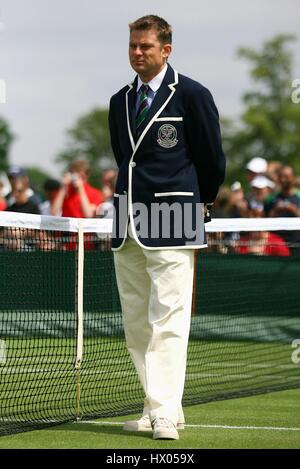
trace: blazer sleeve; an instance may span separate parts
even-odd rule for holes
[[[118,137],[117,125],[115,117],[116,115],[116,107],[115,96],[113,96],[110,101],[108,120],[109,120],[109,125],[110,137],[111,145],[117,165],[120,167],[122,160],[122,154]]]
[[[218,111],[211,94],[205,87],[200,85],[194,88],[192,94],[189,98],[187,110],[185,118],[185,123],[188,142],[192,157],[197,170],[201,198],[204,203],[213,203],[217,195],[220,185],[224,182],[226,164],[225,157],[222,147],[221,136]]]

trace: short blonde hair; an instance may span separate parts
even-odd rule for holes
[[[148,30],[153,29],[157,31],[157,37],[161,44],[172,44],[172,27],[162,18],[155,15],[148,15],[144,16],[129,24],[130,32],[135,31],[144,31]]]

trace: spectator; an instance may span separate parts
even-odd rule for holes
[[[296,192],[299,196],[300,198],[300,176],[296,176],[295,179],[294,184],[294,188]]]
[[[263,175],[267,172],[268,166],[267,161],[263,158],[259,157],[255,157],[248,162],[246,166],[246,178],[249,184],[250,184],[253,179],[257,176],[259,175]]]
[[[40,204],[40,208],[41,214],[46,215],[53,215],[54,210],[52,210],[53,205],[57,195],[61,187],[61,183],[58,180],[49,178],[45,181],[44,186],[44,190],[46,198],[46,200]],[[61,216],[61,210],[54,214],[57,216]]]
[[[274,161],[269,161],[268,164],[266,175],[266,176],[274,182],[276,190],[280,189],[279,188],[279,174],[283,166],[283,165],[281,162],[273,160]]]
[[[300,216],[300,198],[296,191],[294,187],[295,177],[294,172],[292,167],[288,166],[283,166],[279,173],[279,177],[280,191],[273,194],[266,202],[265,207],[265,211],[268,217],[294,217]]]
[[[230,188],[225,186],[221,187],[215,202],[212,208],[212,218],[234,218],[243,216],[247,216],[248,210],[248,205],[245,199],[243,189],[239,181],[237,181],[232,184]]]
[[[272,232],[262,231],[253,231],[253,232],[243,235],[240,238],[236,243],[236,251],[241,254],[250,254],[268,256],[290,256],[290,251],[283,238],[276,234]]]
[[[250,184],[251,191],[248,197],[249,215],[247,216],[264,216],[264,204],[265,200],[271,193],[275,187],[275,183],[266,177],[261,175],[254,177]]]
[[[61,213],[63,217],[88,218],[94,217],[96,213],[96,209],[103,201],[103,197],[101,191],[91,186],[88,181],[90,171],[89,164],[86,160],[79,159],[70,164],[68,173],[67,171],[62,180],[62,184],[52,205],[51,214],[54,215]]]
[[[39,205],[32,201],[28,195],[28,192],[25,181],[21,178],[17,178],[14,182],[14,186],[12,194],[13,199],[14,203],[6,208],[6,211],[15,212],[27,213],[36,214],[40,214]]]
[[[15,186],[19,180],[21,180],[25,188],[27,196],[29,201],[37,205],[41,204],[41,199],[38,194],[37,195],[31,187],[30,188],[30,183],[29,178],[25,170],[18,166],[15,165],[10,167],[7,174],[11,187],[11,192],[8,193],[6,197],[8,207],[14,204],[15,201],[13,193],[14,193]]]
[[[231,192],[229,188],[225,186],[222,186],[219,191],[215,202],[212,208],[212,217],[215,218],[229,218],[230,216],[230,204]]]
[[[0,180],[0,211],[2,211],[6,209],[7,205],[7,203],[5,197],[3,195],[3,184]]]
[[[280,191],[274,193],[266,200],[265,209],[266,216],[271,217],[296,217],[300,216],[300,195],[294,187],[295,175],[292,167],[288,166],[283,166],[279,173],[279,177]],[[278,233],[286,242],[291,248],[292,255],[299,255],[300,253],[299,248],[295,247],[300,243],[300,234],[296,231],[285,230]]]
[[[244,191],[239,181],[237,181],[232,184],[230,188],[231,192],[230,197],[230,206],[229,213],[230,217],[236,218],[237,217],[247,217],[248,215],[248,203],[245,197]]]
[[[114,209],[113,204],[113,199],[115,191],[115,187],[117,176],[117,170],[113,169],[108,169],[103,171],[101,181],[101,185],[103,196],[103,203],[98,206],[96,211],[96,215],[101,218],[113,218],[113,213]]]

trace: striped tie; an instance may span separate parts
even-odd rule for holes
[[[136,123],[136,131],[138,131],[138,129],[146,117],[147,113],[149,109],[148,99],[149,86],[143,84],[140,89],[141,93],[140,98],[139,108],[136,115],[135,125]]]

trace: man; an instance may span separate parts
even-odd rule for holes
[[[7,175],[11,186],[11,191],[6,195],[7,205],[9,207],[15,203],[14,195],[13,195],[15,188],[16,184],[19,184],[20,179],[21,180],[26,189],[26,193],[28,197],[28,200],[38,206],[41,202],[41,199],[39,195],[33,191],[33,190],[30,186],[29,178],[26,172],[23,168],[16,165],[14,165],[9,168]]]
[[[117,170],[113,168],[109,168],[104,170],[102,174],[101,181],[101,185],[103,197],[103,203],[98,206],[96,210],[96,216],[100,218],[113,218],[114,209],[113,204],[113,200],[115,191],[115,187],[117,176]]]
[[[55,179],[49,178],[44,182],[44,186],[43,186],[46,199],[45,201],[41,203],[39,207],[42,215],[53,215],[52,211],[52,207],[60,189],[61,189],[61,182]],[[58,216],[61,216],[61,212],[59,212],[54,215]]]
[[[250,182],[251,190],[248,196],[247,200],[249,208],[249,216],[264,216],[264,204],[267,197],[273,192],[275,187],[275,183],[265,176],[261,175],[257,176]]]
[[[253,158],[247,163],[246,168],[246,178],[249,184],[250,184],[253,179],[259,175],[263,175],[267,172],[268,166],[268,165],[267,161],[263,158],[259,157],[254,157],[256,158]]]
[[[225,160],[222,149],[217,110],[209,91],[198,83],[177,73],[167,62],[172,49],[172,27],[164,20],[156,16],[150,15],[139,19],[130,25],[129,57],[131,66],[137,74],[135,81],[121,90],[111,98],[109,118],[112,146],[119,169],[114,200],[115,212],[112,244],[127,346],[145,392],[143,418],[125,423],[125,430],[153,430],[153,439],[179,439],[177,428],[184,427],[184,418],[181,405],[184,383],[192,298],[194,255],[195,249],[205,246],[203,204],[212,203],[224,178]]]
[[[4,185],[2,181],[0,179],[0,211],[1,211],[5,210],[7,206],[7,202],[3,193],[4,191]]]
[[[63,217],[86,218],[92,218],[95,216],[97,206],[102,203],[103,199],[101,191],[91,186],[88,181],[90,170],[89,164],[86,160],[78,159],[71,163],[69,167],[69,171],[64,176],[62,180],[61,186],[57,193],[56,197],[51,206],[51,215],[56,215],[60,212]]]
[[[265,206],[265,211],[269,217],[296,217],[300,216],[300,199],[294,187],[295,176],[293,168],[285,164],[280,170],[278,179],[280,187],[280,191],[275,193],[267,199]]]
[[[6,208],[6,211],[23,213],[36,214],[40,214],[40,212],[38,204],[31,200],[28,194],[28,190],[26,182],[22,178],[17,178],[14,183],[14,187],[12,192],[12,196],[14,201],[11,205]]]
[[[300,216],[300,196],[294,186],[295,178],[295,174],[293,168],[285,164],[280,170],[278,175],[279,191],[272,194],[266,199],[264,208],[267,217],[296,217]],[[300,239],[299,233],[296,231],[291,231],[285,230],[278,233],[290,247],[291,254],[299,256],[300,252],[298,247]]]

